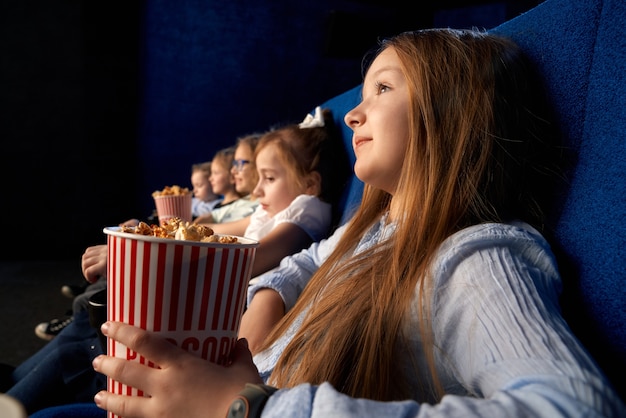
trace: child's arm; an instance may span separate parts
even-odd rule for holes
[[[255,283],[250,286],[248,292],[248,307],[242,318],[239,336],[247,338],[251,353],[256,354],[264,340],[273,328],[294,304],[313,274],[329,256],[345,230],[345,226],[341,226],[330,238],[312,244],[307,250],[296,252],[278,262],[280,267],[256,278]],[[274,228],[271,235],[276,231],[288,226],[298,229],[304,234],[303,230],[293,224],[283,223]],[[267,242],[269,235],[263,239],[262,245]],[[255,260],[255,266],[259,256],[258,250]],[[280,233],[276,238],[280,237]]]
[[[194,219],[194,223],[197,224],[203,224],[208,225],[214,223],[214,219],[211,213],[207,213],[199,216]]]
[[[252,273],[252,277],[255,277],[270,270],[278,266],[283,258],[296,253],[306,248],[311,244],[312,240],[308,234],[301,228],[295,224],[288,222],[284,222],[275,226],[269,233],[259,240],[260,243],[256,251],[255,259]]]
[[[263,341],[272,329],[285,314],[285,310],[283,301],[279,293],[272,289],[266,288],[256,292],[250,304],[244,313],[242,319],[239,332],[239,338],[247,338],[249,349],[255,355]]]
[[[240,328],[239,337],[245,337],[248,341],[250,351],[255,354],[263,341],[275,325],[285,315],[285,307],[282,298],[276,290],[265,288],[257,291],[243,316]],[[310,245],[311,239],[302,228],[292,223],[284,222],[275,226],[269,234],[262,238],[256,252],[252,275],[254,277],[278,266],[283,258],[292,254],[296,253]]]
[[[196,219],[195,223],[201,223],[210,227],[217,234],[229,235],[244,236],[245,232],[247,228],[250,223],[251,215],[249,215],[241,219],[234,221],[218,223],[204,223],[200,222]]]

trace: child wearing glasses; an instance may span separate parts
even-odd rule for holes
[[[212,161],[211,172],[209,179],[214,192],[223,196],[223,199],[210,213],[195,219],[197,223],[218,223],[235,221],[248,216],[254,211],[258,204],[256,201],[247,197],[247,193],[238,191],[235,185],[235,180],[231,169],[233,165],[235,151],[235,147],[229,147],[229,148],[218,151]]]
[[[254,133],[238,138],[236,146],[235,154],[231,171],[235,180],[235,186],[238,192],[254,200],[252,193],[259,179],[256,169],[254,158],[254,153],[259,140],[262,135],[259,133]]]

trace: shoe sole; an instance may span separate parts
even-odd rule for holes
[[[79,295],[81,293],[75,293],[70,286],[66,285],[63,285],[61,289],[61,293],[68,298],[72,299]]]
[[[47,323],[41,323],[36,326],[35,330],[35,334],[40,338],[47,341],[50,341],[56,337],[53,335],[48,334],[45,332],[47,328]]]

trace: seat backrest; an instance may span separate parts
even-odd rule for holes
[[[624,399],[626,384],[619,373],[626,365],[626,167],[626,39],[623,35],[623,25],[626,20],[626,3],[622,0],[548,0],[529,11],[491,30],[514,39],[538,65],[549,90],[566,143],[577,156],[577,161],[570,174],[570,185],[554,198],[556,210],[552,227],[555,232],[553,245],[559,260],[565,288],[562,300],[564,314],[574,331],[598,361]],[[360,101],[360,85],[322,104],[332,110],[338,124],[343,127],[344,142],[352,164],[354,160],[350,130],[343,122],[343,116]],[[363,184],[354,176],[343,198],[344,222],[361,199]]]
[[[361,95],[361,86],[357,86],[327,101],[320,106],[323,108],[327,108],[331,109],[336,125],[341,127],[342,136],[346,152],[350,162],[352,168],[356,158],[352,146],[352,131],[345,123],[343,118],[347,112],[360,103]],[[343,215],[341,221],[342,224],[349,219],[359,205],[364,185],[353,173],[344,192],[340,204]]]
[[[528,12],[491,30],[514,39],[535,62],[542,74],[557,114],[566,145],[574,152],[576,161],[569,174],[569,185],[555,200],[556,210],[552,227],[555,233],[553,245],[558,257],[565,288],[562,300],[564,315],[574,331],[592,353],[624,398],[626,394],[626,381],[620,374],[626,364],[626,102],[626,38],[623,33],[626,16],[626,3],[622,0],[548,0]]]

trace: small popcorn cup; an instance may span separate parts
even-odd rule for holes
[[[169,219],[177,217],[184,221],[188,222],[192,221],[192,193],[185,193],[187,194],[175,195],[170,195],[154,196],[155,204],[160,225],[164,225]]]
[[[157,333],[172,343],[206,360],[220,364],[225,364],[236,341],[258,242],[244,237],[237,237],[237,242],[225,244],[168,239],[122,232],[119,227],[110,227],[103,230],[107,237],[107,319],[127,323]],[[106,348],[108,355],[135,361],[154,367],[149,361],[117,341],[107,338]],[[144,396],[143,392],[108,378],[108,390],[113,393],[127,395]]]

